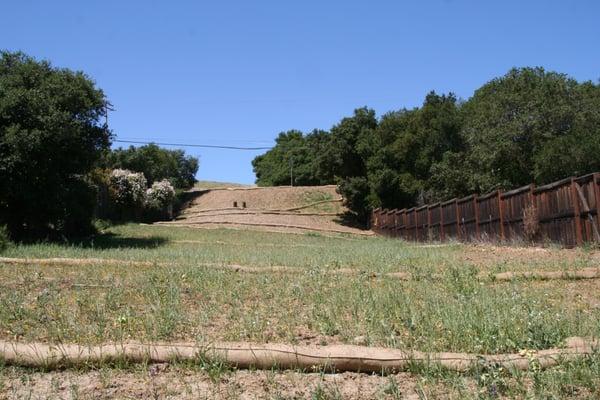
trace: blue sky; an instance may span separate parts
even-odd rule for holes
[[[360,106],[373,107],[379,115],[390,110],[420,105],[427,91],[452,92],[465,99],[486,81],[506,73],[512,66],[539,66],[565,73],[577,79],[597,81],[600,77],[600,1],[491,1],[441,0],[419,1],[212,1],[39,1],[22,0],[4,2],[0,27],[0,49],[21,50],[33,56],[50,60],[54,65],[85,71],[103,89],[116,109],[110,116],[110,125],[118,138],[247,146],[270,146],[280,130],[328,128]],[[185,149],[200,158],[199,179],[247,183],[255,181],[250,162],[259,152],[198,149]]]

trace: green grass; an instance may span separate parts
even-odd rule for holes
[[[312,343],[351,343],[356,336],[365,336],[370,345],[429,351],[455,351],[495,353],[560,346],[568,336],[598,336],[600,332],[600,288],[596,281],[517,281],[502,283],[474,279],[477,272],[538,269],[570,269],[596,265],[590,250],[564,251],[553,249],[544,257],[519,256],[489,258],[478,248],[456,244],[443,247],[418,247],[398,240],[379,238],[335,237],[227,230],[209,230],[137,225],[114,226],[93,239],[74,244],[47,243],[11,246],[1,254],[5,257],[41,257],[110,258],[157,262],[152,266],[130,267],[109,265],[55,266],[0,264],[0,338],[34,341],[93,343],[126,340],[223,340],[304,343],[309,336]],[[588,393],[598,384],[598,356],[539,373],[535,379],[515,372],[482,371],[470,374],[486,397],[501,390],[517,397],[532,390],[541,394],[554,391]],[[244,274],[203,266],[202,263],[240,264],[256,266],[285,265],[299,268],[299,274]],[[417,278],[407,282],[365,275],[329,275],[326,270],[348,266],[374,272],[409,271]],[[413,371],[431,380],[430,384],[451,387],[458,377],[430,370]],[[224,372],[224,365],[204,363],[208,372],[217,378]],[[315,391],[315,398],[332,395],[322,388]],[[443,274],[441,278],[431,279],[431,273]],[[400,389],[391,386],[387,389],[391,394]]]

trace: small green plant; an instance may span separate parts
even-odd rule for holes
[[[476,375],[478,384],[480,388],[480,396],[493,399],[501,397],[504,395],[508,387],[506,382],[507,372],[505,368],[495,365],[483,365]]]
[[[342,396],[338,388],[334,387],[326,386],[319,382],[311,394],[311,400],[341,400]]]
[[[222,379],[223,375],[230,373],[233,369],[229,364],[220,357],[214,354],[210,354],[206,351],[202,352],[199,352],[197,356],[200,369],[208,375],[212,382],[218,382]]]
[[[399,384],[397,380],[394,376],[390,375],[388,378],[388,381],[382,390],[383,394],[393,399],[401,399],[403,398],[403,394]]]

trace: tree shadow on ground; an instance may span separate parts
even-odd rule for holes
[[[176,217],[180,215],[182,211],[189,207],[194,200],[202,196],[210,191],[210,189],[196,189],[184,192],[178,194],[175,202],[173,212],[173,216]]]
[[[69,243],[84,248],[104,249],[123,248],[151,249],[160,247],[166,245],[169,241],[167,238],[159,236],[139,237],[124,236],[114,233],[108,232],[106,233],[100,233],[87,238],[71,242]]]
[[[355,214],[351,212],[347,211],[334,219],[334,223],[335,222],[341,225],[358,229],[364,230],[368,230],[367,224],[359,220]]]

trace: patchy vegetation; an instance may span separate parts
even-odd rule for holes
[[[133,225],[107,227],[105,233],[75,245],[43,244],[10,246],[3,255],[9,257],[65,257],[149,261],[150,265],[128,266],[100,262],[52,266],[0,264],[0,337],[9,340],[88,343],[128,340],[195,341],[232,340],[316,344],[354,343],[358,339],[369,345],[429,351],[461,351],[491,354],[560,346],[568,336],[598,336],[600,323],[600,281],[555,280],[542,282],[516,279],[508,282],[481,281],[473,278],[480,272],[543,270],[573,270],[600,265],[599,253],[584,249],[517,249],[455,244],[444,246],[417,246],[383,238],[326,237],[318,235],[289,235],[261,232],[191,229]],[[584,397],[593,393],[598,382],[596,355],[576,363],[569,363],[544,371],[505,371],[488,366],[462,375],[433,368],[416,370],[402,376],[430,393],[467,393],[466,386],[487,396],[488,391],[515,397],[558,389]],[[301,269],[301,274],[242,274],[217,267],[228,264],[238,264],[258,267],[282,265]],[[408,271],[417,278],[406,282],[381,277],[373,278],[369,272]],[[347,267],[362,269],[366,274],[335,276],[325,271]],[[33,373],[17,369],[4,369],[0,376],[14,384],[14,374],[28,376]],[[385,379],[373,379],[374,393],[389,384],[388,393],[397,389]],[[403,388],[413,394],[417,388],[408,384]],[[346,385],[342,380],[338,389],[345,394]]]

